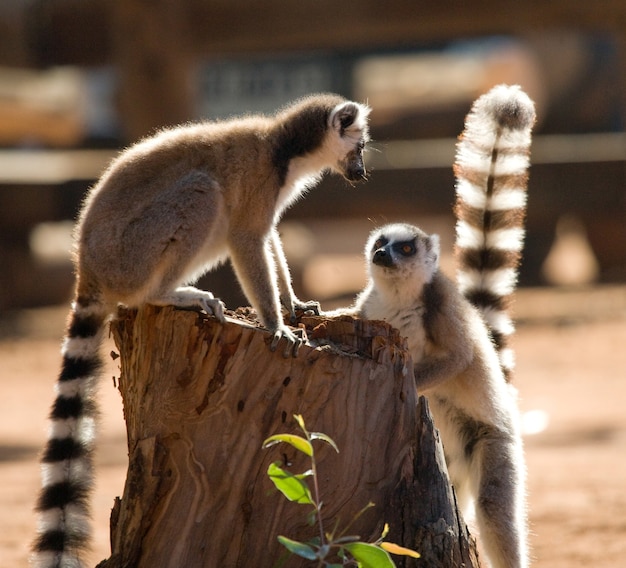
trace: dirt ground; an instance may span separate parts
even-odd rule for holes
[[[515,341],[518,362],[516,378],[528,433],[525,439],[527,461],[532,554],[535,568],[626,567],[626,348],[626,287],[607,287],[569,293],[540,290],[520,290],[516,310],[520,323]],[[31,511],[39,483],[38,453],[44,438],[48,408],[52,399],[52,388],[60,362],[59,339],[62,333],[65,308],[28,311],[0,323],[0,549],[0,566],[27,567],[27,548],[34,532],[34,517]],[[108,556],[108,519],[114,497],[122,493],[126,462],[125,434],[120,398],[111,378],[118,373],[112,361],[101,386],[102,422],[97,461],[97,479],[94,514],[96,544],[91,558],[94,562]]]

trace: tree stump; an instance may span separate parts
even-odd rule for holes
[[[262,441],[273,434],[297,432],[294,414],[302,414],[309,429],[331,435],[340,449],[339,455],[323,443],[315,446],[325,526],[330,530],[338,518],[343,526],[370,501],[376,503],[349,530],[368,542],[378,539],[385,523],[391,525],[388,540],[417,550],[423,557],[418,561],[395,556],[397,566],[478,566],[475,546],[456,508],[437,432],[433,427],[426,400],[417,396],[404,340],[387,324],[350,318],[302,317],[310,339],[295,359],[269,350],[270,334],[245,315],[229,313],[225,325],[203,314],[161,307],[146,306],[137,311],[123,311],[111,327],[121,358],[120,388],[128,434],[129,465],[123,499],[117,499],[111,518],[111,557],[100,564],[100,568],[129,567],[271,567],[286,551],[277,541],[277,535],[306,541],[317,534],[306,522],[307,507],[289,502],[274,490],[266,472],[270,462],[281,461],[297,474],[310,467],[304,456],[285,444],[262,450]],[[311,565],[292,556],[285,567]]]

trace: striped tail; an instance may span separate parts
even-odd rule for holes
[[[89,507],[88,501],[93,479],[92,458],[96,417],[95,390],[102,363],[99,353],[107,314],[99,302],[79,298],[72,306],[66,337],[62,348],[63,362],[56,388],[56,398],[50,414],[49,436],[42,457],[42,488],[36,508],[39,514],[38,535],[33,547],[33,565],[39,568],[78,568],[82,566],[81,554],[88,545],[90,534]]]
[[[458,269],[458,282],[460,290],[482,313],[493,337],[506,379],[510,381],[514,365],[513,351],[508,347],[508,339],[515,330],[509,312],[511,298],[517,283],[519,263],[523,246],[531,133],[535,118],[534,104],[518,86],[499,85],[476,100],[465,121],[465,129],[458,142],[454,171],[456,178],[456,254]]]

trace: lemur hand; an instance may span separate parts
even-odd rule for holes
[[[321,311],[321,307],[319,302],[313,300],[304,302],[297,299],[293,301],[293,307],[290,311],[290,324],[295,325],[297,320],[296,311],[300,311],[305,313],[307,315],[320,315]]]
[[[292,331],[286,327],[282,326],[274,332],[270,347],[270,351],[275,351],[281,339],[284,338],[287,343],[283,352],[283,356],[287,358],[290,356],[297,357],[301,345],[307,340],[305,329],[299,329]]]

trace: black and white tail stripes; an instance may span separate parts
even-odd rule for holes
[[[80,556],[89,539],[90,526],[88,501],[93,479],[92,460],[96,414],[97,414],[94,398],[97,380],[102,364],[99,353],[107,312],[99,302],[92,302],[79,298],[73,305],[62,350],[63,359],[62,368],[56,386],[56,397],[50,415],[50,425],[48,439],[42,458],[42,488],[36,508],[39,515],[38,536],[34,544],[33,565],[39,568],[78,568],[82,566]]]
[[[518,268],[523,245],[531,132],[535,119],[534,103],[518,86],[499,85],[476,100],[466,119],[465,128],[458,142],[454,171],[456,178],[456,252],[459,290],[481,311],[492,334],[507,382],[514,368],[513,354],[507,343],[514,328],[509,312],[511,296],[517,284]]]

